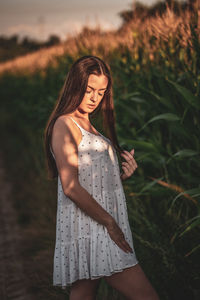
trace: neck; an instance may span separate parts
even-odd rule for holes
[[[83,119],[89,121],[89,114],[85,112],[81,111],[83,110],[76,109],[76,111],[71,114],[72,117],[75,116],[73,117]]]

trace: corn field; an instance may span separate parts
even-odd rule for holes
[[[15,206],[18,212],[18,220],[27,240],[26,256],[34,260],[33,290],[40,299],[65,299],[69,292],[52,287],[52,257],[54,249],[56,206],[56,193],[57,181],[47,181],[44,165],[43,132],[47,119],[53,108],[69,68],[76,59],[83,55],[92,54],[101,57],[110,65],[114,83],[113,87],[118,138],[121,146],[129,151],[134,148],[138,168],[132,177],[123,183],[127,200],[128,211],[136,253],[143,269],[163,300],[197,300],[200,295],[199,285],[200,281],[198,261],[200,248],[199,230],[200,220],[200,45],[198,14],[187,10],[178,16],[168,7],[162,16],[157,15],[143,21],[139,18],[122,26],[119,30],[105,33],[99,28],[94,30],[86,28],[79,34],[59,46],[44,50],[0,64],[1,110],[1,131],[2,149],[9,176],[12,180],[15,193],[14,198]],[[99,291],[98,299],[122,299],[118,293],[102,282]],[[94,121],[94,126],[102,133],[101,129]]]

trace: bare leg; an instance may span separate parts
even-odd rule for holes
[[[138,263],[134,266],[127,268],[121,272],[113,274],[114,275],[109,276],[105,276],[104,278],[107,282],[110,285],[124,295],[129,300],[159,300],[159,298],[156,292],[147,278],[142,269]]]
[[[73,283],[70,289],[70,300],[95,300],[98,287],[100,283],[101,278],[93,280],[89,279],[87,279],[77,280],[77,281]]]

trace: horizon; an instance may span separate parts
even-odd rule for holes
[[[71,3],[65,0],[59,0],[56,2],[53,0],[30,0],[28,4],[25,0],[15,0],[15,3],[11,0],[3,0],[0,4],[1,8],[0,13],[0,36],[10,37],[17,34],[20,40],[26,37],[40,41],[46,41],[52,35],[56,35],[62,40],[66,40],[67,37],[74,35],[81,31],[83,26],[87,26],[93,28],[99,25],[102,30],[115,30],[121,26],[122,20],[118,14],[122,11],[130,9],[134,1],[128,0],[109,0],[109,4],[107,0],[95,1],[95,5],[93,0],[75,0]],[[150,6],[158,2],[164,2],[164,0],[139,0],[138,2]],[[184,0],[177,0],[180,2],[184,2]]]

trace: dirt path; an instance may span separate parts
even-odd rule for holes
[[[17,219],[15,210],[12,204],[12,191],[11,184],[6,180],[6,176],[4,170],[3,160],[0,155],[0,299],[3,300],[11,299],[22,300],[34,300],[28,289],[28,281],[24,272],[23,263],[23,259],[20,251],[23,240],[21,232],[19,227],[17,223]]]

